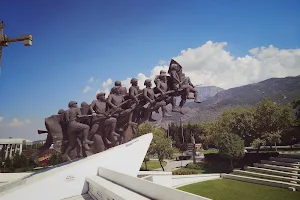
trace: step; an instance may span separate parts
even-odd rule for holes
[[[98,200],[106,199],[125,200],[149,200],[149,198],[143,196],[126,188],[116,184],[110,181],[99,176],[90,176],[92,177],[87,177],[86,180],[88,183],[89,190],[89,194],[93,197]]]
[[[280,153],[278,157],[285,158],[287,158],[300,159],[300,154],[298,153]]]
[[[268,164],[272,165],[283,166],[295,168],[299,168],[300,164],[291,163],[281,162],[275,161],[265,160],[261,160],[261,163],[264,164]]]
[[[295,178],[300,178],[300,174],[298,174],[287,172],[275,170],[263,168],[255,167],[246,166],[245,169],[250,171],[254,171],[262,173],[271,174],[275,175],[288,177]]]
[[[298,184],[296,184],[284,182],[272,180],[257,178],[253,177],[249,177],[237,175],[229,174],[222,174],[221,177],[228,179],[236,180],[253,183],[258,184],[271,186],[276,187],[284,188],[288,189],[293,188],[297,191],[300,191],[300,185]]]
[[[293,182],[298,184],[300,183],[300,179],[296,178],[287,177],[274,175],[268,174],[257,173],[255,172],[240,170],[233,170],[232,174],[236,175],[240,175],[256,177],[265,179],[281,181],[288,182],[294,181]]]
[[[73,197],[61,199],[64,200],[95,200],[88,194],[84,194],[84,195],[73,196]]]
[[[291,163],[300,164],[300,159],[287,158],[277,157],[270,157],[270,159],[269,160],[273,161],[286,162]]]
[[[297,168],[287,167],[272,165],[266,164],[254,163],[254,165],[253,163],[254,167],[259,167],[264,168],[277,170],[282,171],[294,173],[299,173],[300,171],[299,167],[297,170]]]

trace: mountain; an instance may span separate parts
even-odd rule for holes
[[[264,98],[268,98],[278,103],[283,104],[291,103],[295,99],[300,97],[300,75],[295,77],[275,78],[271,78],[257,83],[246,85],[226,90],[218,89],[221,90],[214,95],[209,97],[209,95],[206,98],[203,94],[205,100],[200,104],[196,104],[192,102],[188,102],[184,107],[183,112],[186,113],[184,116],[178,113],[172,113],[172,117],[161,119],[161,117],[157,115],[157,119],[160,119],[155,123],[158,125],[166,126],[166,124],[173,122],[178,122],[181,118],[185,123],[189,122],[193,123],[202,122],[206,122],[211,120],[218,116],[224,109],[237,106],[251,106],[256,105]],[[213,94],[213,92],[208,91],[204,94],[209,94]],[[202,99],[201,93],[199,94],[201,101]],[[212,87],[215,89],[216,87]]]
[[[219,92],[224,91],[224,89],[214,86],[204,86],[200,87],[195,87],[195,88],[198,92],[198,96],[200,100],[200,101],[204,101],[209,98],[214,96]],[[193,103],[193,100],[187,100],[187,104]],[[181,98],[177,98],[177,106],[181,100]]]

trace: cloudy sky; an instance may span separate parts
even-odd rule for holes
[[[146,78],[153,78],[162,69],[166,69],[172,58],[178,61],[183,67],[184,72],[189,76],[194,84],[213,85],[226,89],[264,80],[271,77],[283,77],[300,75],[300,3],[296,0],[251,1],[199,0],[180,1],[162,0],[144,1],[136,0],[94,1],[85,2],[77,0],[39,2],[31,0],[27,1],[4,0],[1,4],[1,20],[5,22],[4,32],[10,37],[16,37],[30,33],[34,38],[32,47],[25,47],[20,43],[11,44],[3,49],[2,71],[0,77],[0,138],[14,137],[30,139],[44,139],[45,135],[37,135],[37,129],[44,129],[44,118],[56,113],[60,109],[66,109],[70,100],[91,102],[98,91],[108,91],[115,80],[120,80],[128,87],[130,78],[137,77],[141,85]]]

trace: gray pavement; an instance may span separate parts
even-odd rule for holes
[[[165,160],[165,162],[167,162],[166,166],[164,168],[166,172],[172,172],[174,170],[184,167],[188,164],[193,162],[193,160],[184,160],[180,161],[172,160]],[[201,161],[204,157],[203,154],[201,155],[196,157],[196,162],[197,162]],[[162,168],[159,168],[154,171],[162,171]],[[152,160],[156,160],[156,161],[159,159],[149,159]]]

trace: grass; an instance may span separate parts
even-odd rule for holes
[[[152,171],[156,169],[161,168],[159,161],[148,161],[147,164],[147,169],[148,171]],[[141,168],[142,171],[145,171],[146,169],[145,163],[143,161]],[[162,164],[164,168],[166,166],[166,162],[163,161]]]
[[[220,152],[219,151],[218,149],[210,149],[206,150],[200,150],[199,152],[203,154],[216,153]]]
[[[211,180],[203,182],[193,184],[181,187],[176,189],[188,192],[198,195],[216,200],[241,200],[239,199],[248,200],[291,200],[300,200],[300,192],[293,192],[286,189],[268,186],[255,184],[244,182],[226,179],[218,179],[216,180]]]

